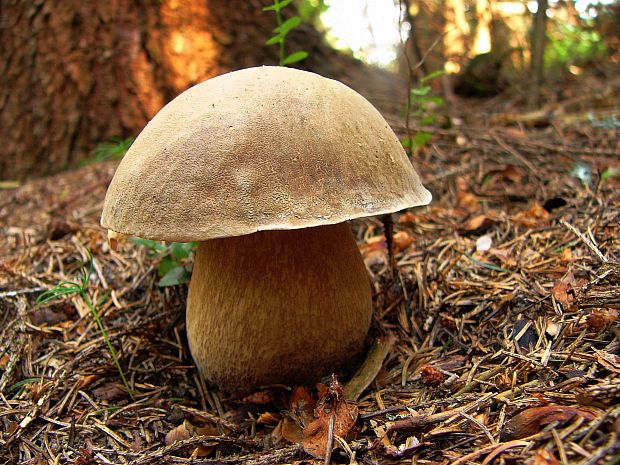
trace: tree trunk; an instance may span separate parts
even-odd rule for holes
[[[230,70],[262,64],[277,64],[277,49],[263,45],[275,26],[274,13],[262,12],[262,7],[271,2],[267,0],[208,0],[185,2],[174,0],[114,0],[99,2],[76,0],[2,0],[0,7],[0,57],[2,80],[0,88],[0,179],[20,179],[27,176],[53,173],[87,158],[95,146],[112,138],[135,136],[163,105],[191,85]],[[333,51],[324,45],[317,31],[303,24],[286,39],[289,52],[302,48],[310,52],[310,58],[299,66],[327,74],[338,74]]]
[[[548,4],[548,0],[538,0],[537,4],[538,8],[534,18],[534,24],[532,36],[531,55],[531,78],[532,82],[529,90],[528,99],[528,103],[530,107],[535,107],[539,105],[540,97],[540,88],[543,82],[544,66],[544,53],[546,38],[546,15]]]

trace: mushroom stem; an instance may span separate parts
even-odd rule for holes
[[[236,237],[209,240],[201,243],[197,252],[187,304],[187,328],[190,347],[193,357],[206,380],[224,391],[242,393],[269,384],[315,382],[318,377],[341,368],[361,351],[370,323],[372,307],[370,285],[367,272],[348,223],[285,231],[267,231]]]

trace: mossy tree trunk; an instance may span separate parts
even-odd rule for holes
[[[0,7],[0,57],[2,81],[0,88],[0,179],[20,179],[28,176],[49,174],[74,165],[88,156],[96,145],[113,137],[135,136],[152,116],[167,102],[193,84],[230,70],[261,64],[276,64],[277,50],[263,45],[274,26],[273,14],[261,12],[262,7],[270,2],[263,0],[208,0],[185,2],[174,0],[117,0],[98,2],[79,0],[2,0]],[[315,30],[305,25],[291,39],[291,49],[298,45],[311,52],[311,60],[301,66],[317,68],[329,53]]]

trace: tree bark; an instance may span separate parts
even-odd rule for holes
[[[532,36],[531,55],[531,63],[530,67],[532,84],[529,91],[528,98],[528,103],[530,107],[535,107],[539,105],[540,99],[540,88],[543,82],[544,66],[544,53],[546,38],[546,14],[548,6],[548,0],[538,0],[537,4],[538,8],[534,16],[534,24]]]
[[[0,68],[2,79],[0,90],[0,179],[15,179],[57,172],[87,158],[95,146],[112,138],[135,136],[163,105],[191,85],[227,71],[256,65],[277,63],[277,49],[263,45],[275,26],[274,14],[261,11],[269,0],[207,0],[188,2],[173,0],[113,0],[102,2],[91,2],[80,0],[2,0],[0,7]],[[310,58],[298,66],[328,75],[338,74],[340,66],[345,68],[355,61],[339,57],[322,42],[320,34],[308,25],[303,25],[286,39],[291,52],[302,48],[310,52]]]

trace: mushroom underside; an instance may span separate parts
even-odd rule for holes
[[[285,231],[267,231],[236,237],[209,240],[201,243],[197,251],[187,305],[187,329],[190,348],[195,361],[207,382],[227,392],[241,394],[264,385],[316,382],[319,377],[345,367],[362,349],[370,324],[372,308],[370,283],[367,272],[348,224],[342,223],[334,225]]]

